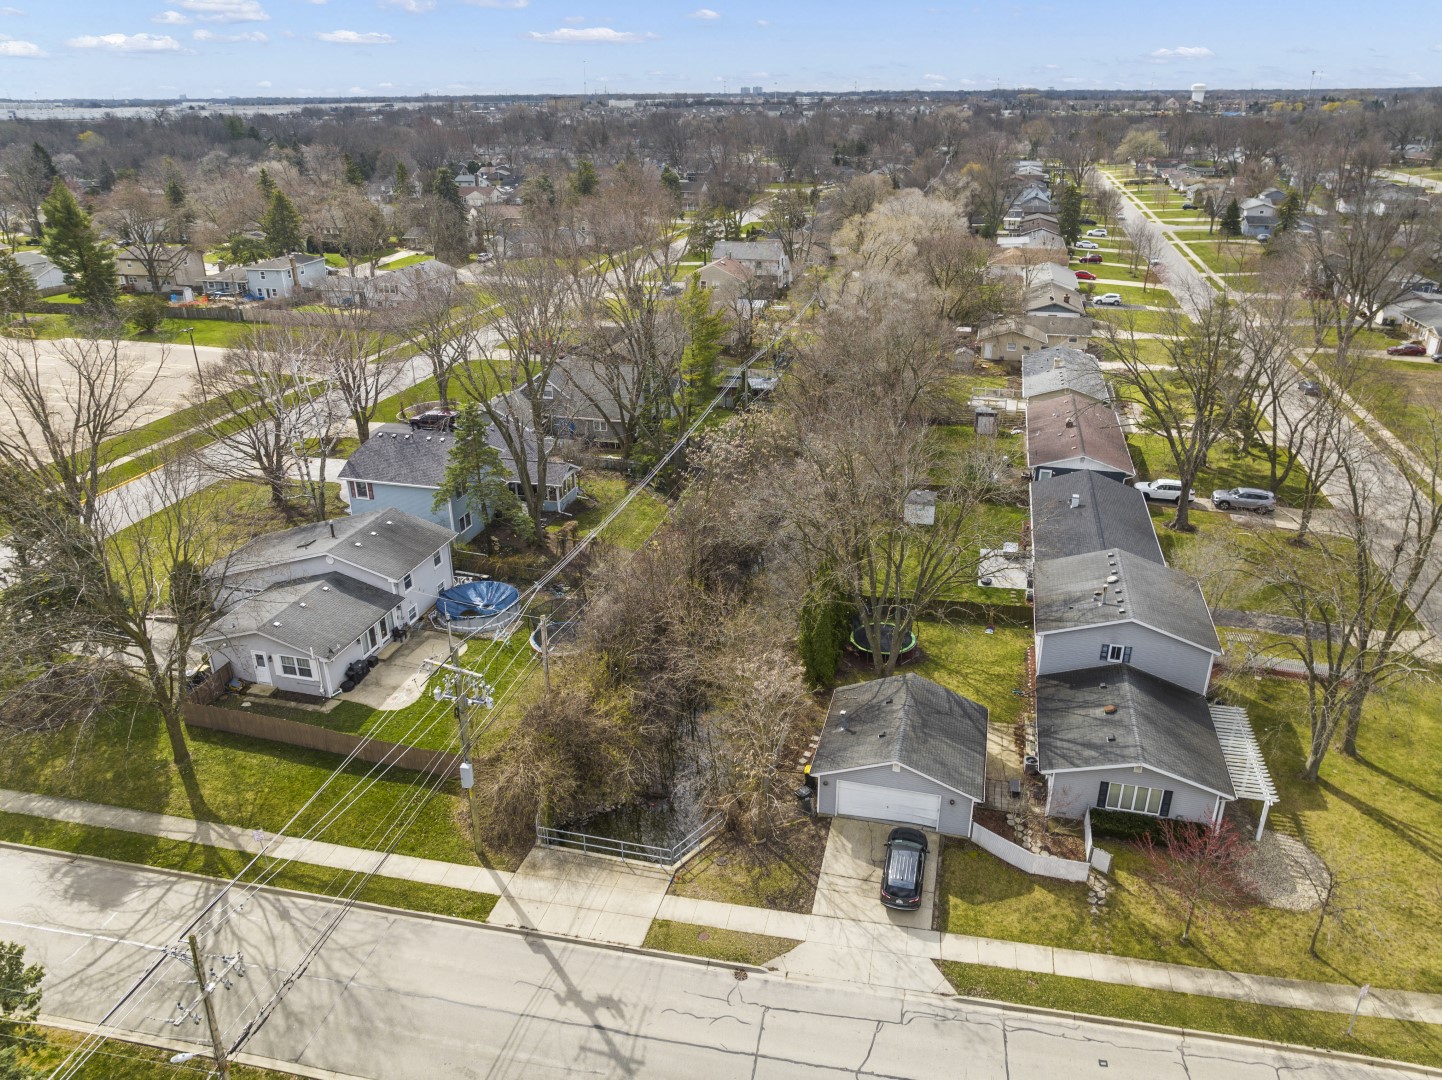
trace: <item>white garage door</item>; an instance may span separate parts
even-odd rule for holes
[[[844,816],[918,824],[934,830],[939,828],[940,796],[840,780],[837,783],[837,815]]]

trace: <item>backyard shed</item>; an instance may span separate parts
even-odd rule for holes
[[[988,709],[919,675],[905,674],[839,688],[833,695],[826,723],[808,774],[815,784],[817,813],[901,824],[912,824],[953,836],[970,836],[973,806],[984,798]]]

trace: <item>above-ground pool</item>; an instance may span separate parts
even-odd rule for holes
[[[871,645],[867,627],[858,619],[853,625],[850,641],[853,648],[866,655],[872,655],[875,651]],[[906,660],[911,658],[917,650],[918,640],[914,630],[907,630],[898,656],[899,660]],[[880,627],[880,651],[887,654],[891,651],[897,627],[892,623],[883,623]]]
[[[552,657],[566,655],[576,650],[577,624],[569,621],[551,622],[547,629],[547,650]],[[529,636],[530,647],[539,655],[543,652],[541,630],[539,626]]]
[[[441,617],[449,621],[467,619],[484,620],[503,615],[518,605],[519,591],[516,587],[507,583],[493,580],[477,580],[463,583],[446,590],[440,594],[436,604],[436,610]]]

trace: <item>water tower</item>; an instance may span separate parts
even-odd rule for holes
[[[1204,103],[1206,89],[1206,85],[1201,83],[1194,83],[1191,88],[1191,102],[1195,105],[1200,105]]]

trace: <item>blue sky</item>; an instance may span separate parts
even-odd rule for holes
[[[563,0],[13,0],[0,0],[0,97],[122,97],[462,93],[577,93],[583,85],[613,94],[716,90],[761,85],[769,90],[966,89],[1024,85],[1063,88],[1179,88],[1200,81],[1214,87],[1306,87],[1314,70],[1318,87],[1442,85],[1442,26],[1422,3],[1374,2],[1364,6],[1320,0],[1301,6],[1218,0],[1200,7],[1161,0],[1102,0],[1088,4],[911,2],[907,0],[705,0],[699,3]]]

